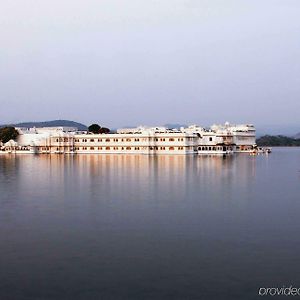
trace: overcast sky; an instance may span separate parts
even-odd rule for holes
[[[171,123],[196,123],[205,125],[227,121],[253,123],[259,126],[265,124],[299,124],[300,98],[300,0],[222,0],[81,0],[0,0],[0,123],[37,120],[69,119],[86,123],[98,122],[104,126],[115,127],[144,124],[149,125]]]

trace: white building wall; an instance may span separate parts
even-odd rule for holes
[[[120,129],[117,134],[81,134],[74,132],[65,132],[63,128],[53,128],[49,130],[46,128],[35,128],[32,130],[20,130],[20,134],[17,141],[17,145],[21,147],[27,147],[36,153],[113,153],[170,154],[217,153],[215,152],[226,153],[229,151],[251,151],[255,142],[255,128],[251,125],[226,125],[214,125],[208,130],[198,126],[194,125],[187,128],[181,128],[180,131],[170,130],[163,127],[157,127],[151,128],[141,127],[134,129]]]
[[[139,133],[135,134],[103,134],[75,135],[74,140],[75,153],[131,153],[154,154],[164,153],[173,154],[183,154],[194,153],[195,142],[196,140],[196,135],[188,135],[184,133],[156,133],[152,134],[146,133]]]

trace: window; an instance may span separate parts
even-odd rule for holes
[[[126,150],[131,150],[131,147],[126,147]]]
[[[109,142],[110,142],[110,139],[108,138],[104,141]]]
[[[174,141],[174,138],[169,138],[169,141]],[[174,149],[173,148],[173,150],[174,150]]]
[[[102,150],[102,147],[98,147],[98,150]]]
[[[106,147],[105,150],[110,150],[110,147]]]
[[[94,139],[90,139],[90,142],[94,142]]]
[[[131,139],[129,138],[127,138],[126,141],[131,141]]]
[[[171,151],[174,150],[174,147],[169,147],[169,151],[170,149]]]
[[[214,139],[211,137],[209,137],[209,141],[212,141]]]
[[[94,150],[94,147],[90,147],[90,150]]]

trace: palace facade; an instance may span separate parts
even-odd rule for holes
[[[228,154],[238,152],[249,152],[256,148],[255,139],[255,127],[252,125],[231,125],[227,123],[223,125],[214,125],[207,129],[194,125],[187,127],[189,128],[170,129],[163,127],[144,127],[119,129],[116,133],[102,134],[93,134],[86,132],[78,132],[76,128],[56,127],[25,129],[27,128],[18,128],[19,134],[17,141],[11,141],[1,146],[2,153],[6,153],[69,154],[143,154],[151,155],[156,154]]]

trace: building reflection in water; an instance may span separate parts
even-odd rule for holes
[[[243,300],[245,288],[252,285],[255,294],[256,283],[253,279],[259,273],[261,278],[275,282],[282,279],[282,272],[278,274],[278,261],[285,262],[285,281],[289,282],[299,275],[298,265],[300,245],[297,235],[299,227],[299,149],[277,150],[270,157],[262,156],[253,157],[245,154],[225,157],[208,156],[76,155],[72,156],[48,155],[0,155],[0,207],[1,267],[2,299],[14,298],[59,299],[63,291],[71,300],[80,295],[86,299],[123,298],[132,299],[159,298],[163,295],[178,295],[182,299],[211,299],[211,295],[218,299],[230,298],[233,294],[227,291],[242,291],[236,297]],[[220,287],[218,296],[212,281]],[[254,294],[249,292],[249,299]]]
[[[5,177],[7,172],[15,175],[14,187],[22,191],[24,199],[40,192],[41,199],[45,193],[54,195],[62,201],[67,201],[69,194],[79,201],[84,201],[88,199],[92,201],[120,201],[124,198],[132,202],[145,201],[149,197],[156,201],[188,201],[190,197],[195,197],[195,192],[199,199],[207,197],[214,201],[220,201],[224,198],[231,199],[234,193],[242,192],[250,186],[249,182],[255,178],[255,172],[256,158],[243,154],[236,156],[203,156],[169,155],[154,156],[132,155],[79,155],[73,156],[51,155],[39,155],[1,156],[0,161],[2,171],[1,176]]]

